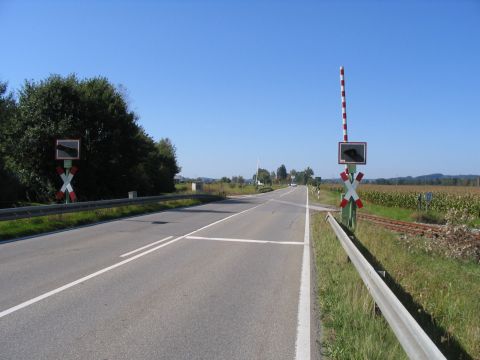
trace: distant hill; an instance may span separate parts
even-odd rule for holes
[[[440,173],[437,173],[433,174],[425,175],[414,177],[410,176],[404,177],[399,177],[387,179],[390,180],[423,180],[450,179],[466,179],[470,180],[477,179],[480,175],[445,175]]]
[[[480,181],[480,175],[446,175],[439,173],[431,174],[412,177],[412,176],[388,178],[366,179],[365,178],[364,183],[402,185],[420,185],[424,184],[433,185],[478,185]],[[341,179],[325,179],[326,182],[341,182]]]

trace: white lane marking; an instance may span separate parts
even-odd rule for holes
[[[304,204],[300,204],[292,202],[285,201],[276,199],[272,199],[273,202],[294,206],[302,208],[304,208],[307,206]],[[312,205],[308,205],[310,210],[325,211],[340,211],[334,208],[329,208],[318,206]]]
[[[123,258],[140,251],[158,244],[167,240],[169,240],[174,237],[172,236],[168,236],[168,237],[146,245],[129,252],[125,253],[119,256]]]
[[[197,232],[205,229],[227,220],[231,218],[252,210],[269,202],[270,200],[253,207],[219,220],[198,229],[155,247],[105,268],[76,280],[53,290],[26,301],[0,312],[0,318],[38,302],[88,280],[137,259],[180,240]]]
[[[287,195],[291,193],[297,189],[296,188],[292,189],[292,190],[281,195],[278,197],[282,197]]]
[[[128,263],[152,252],[171,244],[183,238],[182,236],[163,244],[148,250],[144,252],[110,266],[88,275],[67,284],[43,294],[6,310],[0,312],[0,318],[1,318],[9,314],[26,307],[42,300],[88,280],[104,273],[111,270]]]
[[[272,244],[291,245],[304,245],[304,243],[302,242],[287,242],[263,240],[242,239],[228,238],[217,238],[207,237],[191,236],[187,236],[186,239],[204,240],[213,241],[237,242],[248,243]]]
[[[308,186],[307,188],[306,215],[305,225],[304,248],[302,266],[300,291],[298,311],[298,322],[296,344],[296,360],[310,360],[311,351],[310,346],[310,253],[309,218]]]

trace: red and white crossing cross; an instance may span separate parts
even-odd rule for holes
[[[340,207],[344,208],[348,203],[351,197],[352,198],[353,198],[359,208],[363,208],[363,204],[360,199],[356,191],[356,189],[359,183],[363,177],[364,175],[363,173],[359,172],[353,183],[350,180],[349,176],[344,172],[343,171],[340,175],[345,184],[346,188],[347,188],[347,192],[341,202]]]
[[[65,173],[63,168],[59,167],[56,168],[57,173],[59,174],[63,181],[63,184],[60,190],[56,193],[56,197],[59,201],[60,200],[64,197],[66,189],[67,191],[68,189],[69,196],[72,202],[76,201],[76,196],[72,186],[71,185],[71,181],[78,170],[78,168],[74,166],[70,169],[68,176]]]

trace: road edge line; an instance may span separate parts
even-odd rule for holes
[[[311,297],[310,288],[310,231],[308,191],[308,185],[307,188],[306,210],[305,221],[304,248],[302,262],[301,279],[298,312],[298,318],[297,333],[295,355],[295,360],[310,360],[311,354],[311,344],[310,321],[311,314],[310,307],[310,301]]]

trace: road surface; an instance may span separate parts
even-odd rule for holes
[[[310,265],[307,194],[306,187],[285,188],[274,192],[124,219],[0,244],[0,359],[304,359],[310,358],[311,337],[310,316]]]

